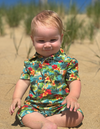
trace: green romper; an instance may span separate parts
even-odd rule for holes
[[[70,110],[66,108],[66,104],[62,105],[62,103],[67,95],[70,93],[69,88],[66,82],[69,81],[80,80],[78,73],[78,63],[76,59],[68,57],[64,52],[63,49],[61,49],[55,54],[54,54],[47,58],[45,58],[37,53],[31,58],[30,59],[25,61],[24,64],[23,72],[22,73],[20,79],[29,79],[30,81],[30,88],[28,97],[26,97],[25,101],[23,106],[18,110],[17,115],[22,124],[22,118],[27,114],[35,112],[38,112],[45,116],[45,117],[55,115],[53,114],[58,114],[65,110]],[[80,108],[77,110],[79,111],[83,114]]]

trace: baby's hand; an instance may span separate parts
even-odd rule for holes
[[[14,99],[13,100],[9,110],[10,114],[13,115],[15,108],[18,106],[19,109],[21,106],[21,99],[20,98],[16,98]]]
[[[71,108],[70,109],[71,112],[72,110],[76,112],[77,110],[78,108],[79,110],[79,105],[78,101],[76,97],[71,97],[73,96],[68,95],[62,103],[62,104],[66,104],[67,102],[67,108]]]

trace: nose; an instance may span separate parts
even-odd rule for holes
[[[44,48],[51,48],[51,46],[50,42],[46,42],[44,45]]]

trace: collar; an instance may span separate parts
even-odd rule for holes
[[[65,53],[63,49],[61,47],[60,49],[57,53],[50,55],[52,56],[47,57],[47,59],[54,59],[54,58],[59,56],[60,55],[64,54]],[[33,57],[32,57],[28,60],[33,60],[38,58],[38,59],[42,60],[40,59],[44,59],[44,57],[38,53],[36,52]]]

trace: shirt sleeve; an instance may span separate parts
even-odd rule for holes
[[[66,81],[69,81],[80,80],[78,73],[78,62],[75,58],[71,58],[67,66],[66,79]]]
[[[28,66],[29,65],[28,61],[24,61],[24,65],[23,70],[21,74],[20,79],[30,79],[30,76]]]

